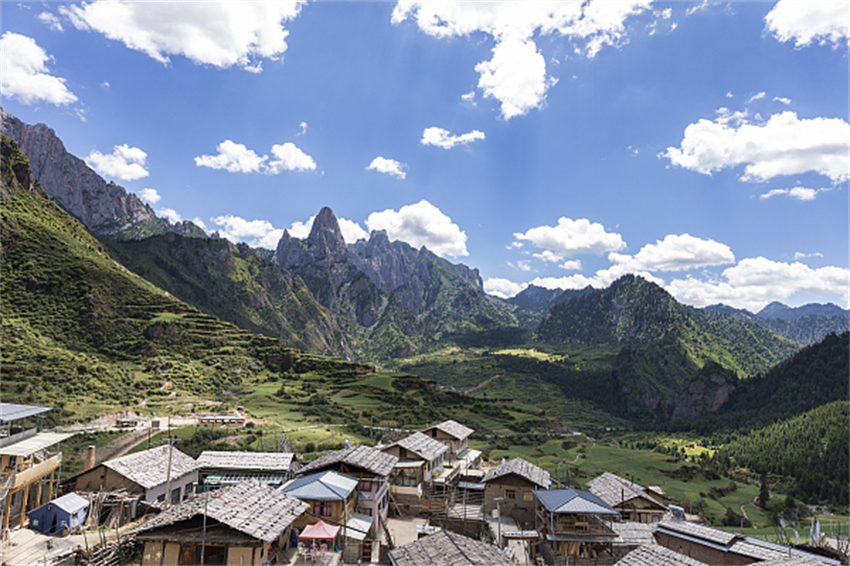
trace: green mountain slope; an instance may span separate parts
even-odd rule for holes
[[[247,245],[234,245],[223,239],[184,238],[174,233],[138,241],[104,241],[104,246],[119,263],[163,289],[209,314],[217,316],[249,331],[283,339],[288,344],[303,350],[352,358],[352,349],[333,316],[317,302],[304,284],[276,265],[268,265]]]

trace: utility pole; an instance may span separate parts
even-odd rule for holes
[[[169,414],[168,425],[168,461],[167,472],[166,491],[165,498],[166,508],[170,507],[171,503],[171,474],[172,462],[173,446],[171,434],[171,417]]]

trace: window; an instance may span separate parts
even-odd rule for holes
[[[532,501],[534,500],[534,496],[533,492],[529,491],[525,491],[524,493],[523,491],[523,501]]]
[[[188,483],[184,488],[184,494],[183,498],[184,500],[188,499],[193,490],[194,486],[194,484],[192,483]]]
[[[180,489],[179,487],[171,491],[171,504],[175,504],[179,503],[180,499]]]
[[[367,479],[364,479],[359,482],[358,490],[361,491],[367,492],[371,492],[372,490],[372,481]]]
[[[313,514],[325,517],[330,517],[333,513],[333,506],[332,502],[313,502]]]
[[[505,489],[505,499],[510,500],[515,500],[516,498],[516,490],[514,489]]]
[[[162,494],[157,497],[157,502],[164,502],[165,500],[165,496],[166,495]]]

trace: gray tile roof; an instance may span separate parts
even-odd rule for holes
[[[459,423],[453,420],[448,420],[425,430],[430,430],[435,428],[460,440],[462,440],[470,436],[474,431],[474,430]]]
[[[632,547],[650,544],[655,544],[655,540],[653,536],[654,525],[649,523],[643,523],[632,521],[615,521],[610,524],[611,529],[618,535],[617,539],[613,541],[615,545],[628,546]]]
[[[615,566],[706,566],[706,564],[684,555],[659,545],[652,544],[642,546],[630,552],[624,557],[615,563]]]
[[[244,470],[286,473],[291,469],[294,454],[282,452],[271,452],[267,453],[257,452],[212,451],[203,451],[197,460],[200,467],[217,469]]]
[[[606,503],[613,507],[637,498],[642,498],[661,508],[664,507],[657,500],[658,494],[653,493],[651,496],[643,486],[610,472],[606,472],[587,482],[586,487]]]
[[[388,476],[397,462],[398,458],[375,448],[363,445],[359,445],[325,454],[301,469],[298,473],[306,473],[321,470],[341,463],[366,470],[378,476]]]
[[[398,566],[468,566],[472,565],[491,566],[515,566],[515,562],[503,551],[495,546],[472,539],[459,534],[447,531],[441,531],[407,544],[390,551],[390,555],[394,564]]]
[[[534,492],[540,502],[552,513],[563,514],[619,515],[619,513],[596,496],[590,492],[571,489],[556,489],[554,490],[535,490]]]
[[[238,485],[208,494],[190,499],[164,511],[152,519],[130,530],[128,534],[138,534],[184,521],[204,513],[205,499],[207,516],[236,530],[266,542],[271,542],[287,529],[290,525],[308,509],[309,505],[295,498],[267,486],[256,480],[249,480]]]
[[[666,519],[658,523],[656,528],[663,531],[666,530],[702,539],[723,546],[727,546],[736,539],[744,540],[744,535],[729,532],[699,524],[686,521]]]
[[[444,444],[420,432],[416,432],[390,445],[391,446],[399,446],[418,455],[422,458],[429,461],[434,459],[449,450],[448,447]]]
[[[520,458],[515,458],[491,469],[486,473],[481,481],[486,482],[496,478],[511,474],[515,474],[545,489],[549,488],[550,482],[550,474],[541,468],[526,461]]]
[[[115,471],[146,489],[161,485],[167,481],[169,458],[168,446],[161,446],[104,462],[103,465]],[[171,480],[177,479],[197,469],[199,463],[189,456],[174,448],[171,458]]]
[[[809,557],[784,557],[780,558],[776,558],[757,563],[759,566],[824,566],[824,562],[815,558]]]

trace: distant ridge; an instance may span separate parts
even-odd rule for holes
[[[774,318],[789,321],[793,321],[806,316],[813,315],[831,317],[835,316],[850,317],[850,310],[843,309],[832,303],[823,304],[813,303],[808,304],[798,307],[790,307],[779,302],[772,302],[766,306],[755,315],[760,318]]]
[[[758,314],[754,314],[744,309],[738,309],[722,304],[711,305],[700,310],[707,312],[727,315],[737,319],[756,323],[779,335],[805,345],[814,344],[822,340],[830,333],[839,333],[850,330],[850,311],[845,310],[831,303],[821,304],[813,303],[794,308],[790,307],[778,302],[773,302],[761,310]]]

